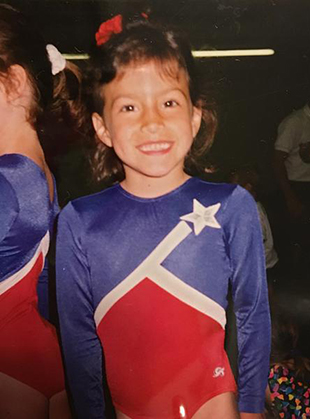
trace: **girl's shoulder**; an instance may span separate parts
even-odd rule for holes
[[[111,207],[115,209],[119,203],[117,202],[119,194],[117,193],[118,185],[115,185],[103,190],[86,196],[80,197],[76,199],[69,202],[62,210],[60,216],[62,218],[73,218],[77,217],[82,218],[91,218],[95,216],[100,216],[101,214],[105,214],[107,210]]]
[[[211,193],[220,198],[225,199],[230,199],[234,200],[242,199],[249,196],[253,199],[249,193],[249,192],[240,186],[236,184],[221,182],[212,182],[200,179],[201,178],[193,178],[192,188],[196,188],[195,187],[206,192]]]
[[[257,215],[257,206],[255,201],[251,194],[246,190],[240,186],[235,184],[225,183],[213,183],[196,178],[192,185],[194,192],[197,196],[208,196],[212,197],[212,201],[215,203],[219,202],[221,205],[221,212],[230,213],[234,214],[236,211],[237,213],[244,212],[253,212]]]
[[[32,196],[44,196],[47,191],[47,182],[45,174],[39,166],[32,160],[28,157],[24,155],[16,153],[9,154],[0,155],[0,173],[7,181],[15,192],[17,198],[27,196],[30,200]]]
[[[31,232],[28,244],[35,239],[40,240],[51,227],[58,208],[56,194],[52,203],[50,199],[48,185],[45,174],[39,166],[31,159],[23,155],[14,153],[12,154],[5,154],[0,156],[0,217],[1,231],[0,235],[3,239],[10,230],[10,240],[20,240],[21,231],[25,238]]]
[[[21,215],[22,216],[28,217],[30,213],[39,213],[39,218],[43,217],[45,222],[51,209],[56,212],[58,209],[58,205],[55,186],[54,198],[52,203],[50,200],[48,184],[46,176],[42,169],[30,158],[24,155],[16,153],[9,154],[0,155],[0,174],[2,178],[2,188],[6,189],[7,194],[12,195],[13,193]],[[12,202],[10,200],[12,208]],[[6,183],[6,188],[4,185]]]

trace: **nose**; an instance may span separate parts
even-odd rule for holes
[[[143,113],[142,120],[141,129],[146,132],[151,133],[157,133],[163,126],[163,118],[159,111],[156,107],[149,107],[145,108]]]

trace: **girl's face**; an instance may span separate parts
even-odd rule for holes
[[[200,127],[201,119],[201,110],[192,105],[185,71],[173,66],[173,72],[164,72],[162,66],[153,61],[138,65],[129,66],[111,82],[103,87],[104,105],[103,115],[93,114],[94,126],[100,140],[109,147],[113,147],[123,164],[126,177],[126,185],[143,185],[144,180],[149,183],[163,180],[168,190],[170,183],[172,188],[182,183],[185,175],[183,169],[184,160]]]

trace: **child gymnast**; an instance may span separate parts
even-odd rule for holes
[[[14,419],[67,419],[71,417],[65,386],[61,353],[55,328],[41,317],[39,310],[46,315],[48,308],[48,284],[46,275],[40,277],[48,249],[54,221],[59,210],[54,180],[47,163],[40,140],[46,131],[46,122],[52,115],[55,119],[69,117],[74,100],[66,81],[70,77],[78,85],[78,74],[70,70],[59,52],[52,45],[46,46],[46,42],[30,21],[19,11],[5,4],[0,4],[0,308],[0,417]]]
[[[189,45],[177,31],[158,26],[145,19],[126,23],[120,15],[102,24],[96,36],[98,47],[92,56],[87,101],[98,143],[93,165],[99,179],[119,181],[105,191],[70,202],[60,215],[57,251],[57,291],[62,341],[69,384],[78,418],[105,418],[103,381],[106,375],[117,417],[134,419],[217,418],[251,418],[262,417],[269,362],[270,326],[262,240],[255,202],[245,190],[235,185],[208,183],[188,175],[212,142],[216,123],[215,112],[205,106],[199,91],[194,61]],[[237,322],[239,355],[239,377],[236,385],[224,350],[226,295],[231,284]]]

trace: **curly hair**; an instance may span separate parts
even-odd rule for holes
[[[86,114],[85,127],[89,137],[95,139],[95,147],[92,157],[92,165],[95,178],[98,181],[114,182],[123,180],[125,176],[123,166],[113,149],[106,146],[97,138],[91,122],[91,115],[95,112],[102,115],[104,106],[104,98],[102,94],[102,87],[112,81],[120,71],[125,70],[128,65],[145,63],[150,61],[154,61],[162,66],[163,72],[171,72],[171,63],[176,63],[179,69],[184,70],[188,79],[190,96],[193,105],[202,109],[202,121],[200,129],[185,160],[184,169],[189,174],[203,170],[203,158],[213,141],[217,125],[217,120],[214,103],[199,93],[200,82],[194,58],[191,52],[191,47],[181,32],[173,28],[162,26],[144,19],[126,23],[121,33],[113,35],[106,43],[93,49],[86,74],[83,97],[86,105]]]

